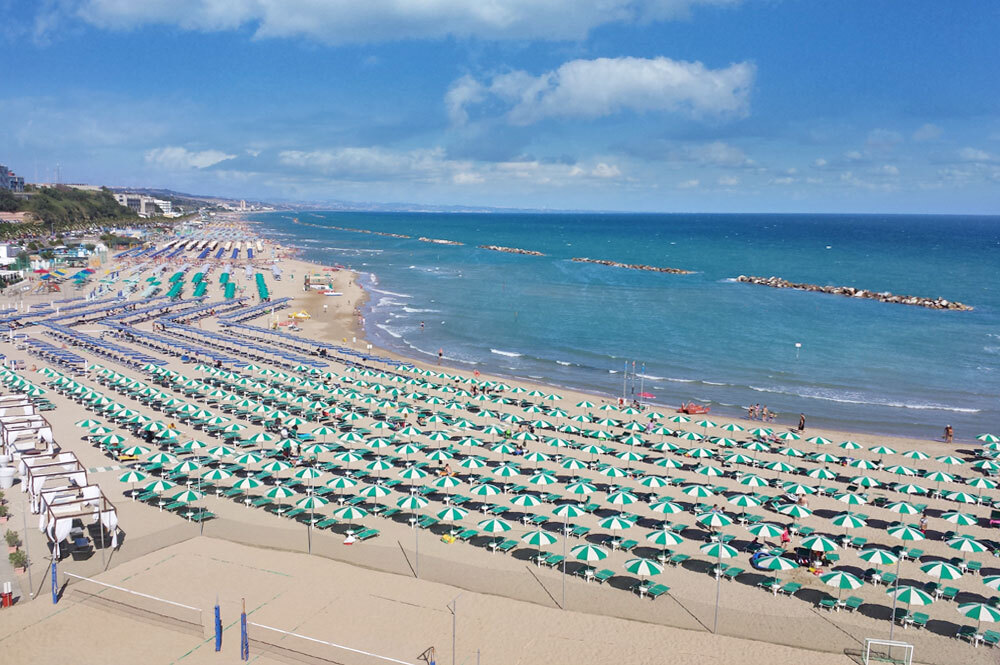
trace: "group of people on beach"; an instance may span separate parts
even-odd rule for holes
[[[756,403],[748,407],[747,411],[749,420],[759,420],[762,422],[774,422],[777,416],[775,412],[770,411],[766,405],[762,406],[758,403]]]

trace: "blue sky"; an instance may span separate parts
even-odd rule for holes
[[[997,214],[1000,210],[1000,89],[997,85],[1000,4],[993,2],[745,0],[373,0],[0,0],[0,41],[6,58],[0,77],[0,160],[31,180],[50,181],[59,163],[63,181],[157,187],[256,199],[381,201],[539,208],[654,211],[905,212]]]

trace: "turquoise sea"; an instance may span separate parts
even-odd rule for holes
[[[365,273],[362,282],[371,295],[365,311],[366,334],[379,345],[433,361],[441,348],[448,365],[616,395],[648,392],[652,402],[674,405],[692,399],[711,406],[713,413],[734,414],[757,402],[780,414],[778,423],[795,424],[801,411],[812,425],[925,438],[939,437],[945,425],[953,424],[958,440],[1000,429],[1000,217],[715,214],[492,214],[305,212],[255,215],[264,233],[303,250],[305,258],[328,264],[344,264]],[[839,285],[961,301],[974,307],[973,312],[952,312],[736,283],[739,274],[774,275],[798,282]],[[691,275],[663,274],[572,262],[576,256],[693,270]],[[476,248],[481,244],[512,246],[543,252],[545,257],[506,254]],[[414,236],[407,239],[336,230],[331,225]],[[420,236],[458,241],[461,246],[441,245],[416,240]]]

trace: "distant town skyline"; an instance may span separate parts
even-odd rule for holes
[[[332,200],[543,209],[738,212],[1000,213],[1000,91],[995,84],[1000,5],[992,3],[873,3],[854,0],[826,3],[791,0],[496,0],[485,5],[457,0],[353,3],[294,0],[64,1],[33,3],[0,0],[0,40],[6,54],[0,99],[6,130],[0,133],[0,161],[29,181],[60,181],[167,189],[250,200]]]

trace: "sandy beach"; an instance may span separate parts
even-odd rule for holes
[[[895,492],[893,482],[910,482],[936,489],[933,482],[886,470],[896,464],[919,472],[938,469],[970,479],[982,476],[970,467],[981,444],[966,439],[952,444],[808,428],[800,440],[779,441],[760,453],[710,442],[710,436],[749,440],[748,432],[723,430],[728,423],[749,430],[759,423],[711,415],[712,427],[665,421],[676,412],[660,408],[665,426],[708,437],[699,442],[642,431],[641,461],[546,446],[546,438],[595,443],[580,434],[539,427],[537,440],[523,439],[525,450],[546,456],[520,462],[523,472],[511,485],[524,484],[541,468],[558,477],[557,483],[470,501],[461,526],[473,528],[491,515],[476,506],[506,505],[519,493],[552,494],[577,500],[564,486],[575,480],[593,484],[598,509],[569,520],[590,532],[564,538],[551,505],[510,507],[503,517],[514,541],[534,529],[521,516],[550,515],[544,527],[559,539],[544,550],[556,554],[582,544],[600,545],[601,521],[625,511],[636,519],[618,535],[638,542],[631,552],[607,547],[608,557],[591,565],[616,573],[603,584],[530,561],[539,548],[521,542],[508,554],[490,550],[488,533],[467,542],[448,542],[449,524],[413,529],[409,515],[433,516],[447,506],[447,493],[429,493],[427,507],[385,518],[370,513],[358,521],[381,532],[375,539],[344,545],[348,523],[321,529],[211,493],[197,503],[217,517],[200,525],[179,514],[132,499],[131,486],[116,480],[132,463],[112,459],[73,424],[87,418],[106,419],[51,386],[42,360],[7,342],[6,357],[26,363],[20,375],[45,388],[56,410],[44,412],[63,451],[73,451],[118,510],[122,534],[118,550],[98,548],[88,560],[60,562],[64,595],[57,606],[48,598],[48,545],[27,514],[32,580],[18,574],[19,603],[0,612],[0,650],[14,658],[48,662],[73,658],[108,663],[239,662],[239,612],[244,598],[251,622],[368,652],[363,654],[251,626],[253,662],[382,663],[370,653],[413,664],[428,647],[435,647],[438,663],[452,662],[452,614],[447,605],[457,597],[455,663],[660,663],[675,657],[695,665],[734,662],[767,665],[857,662],[866,638],[888,639],[891,600],[885,586],[870,583],[842,594],[865,601],[858,611],[822,609],[820,599],[839,594],[818,579],[835,568],[863,578],[870,565],[857,556],[866,546],[837,547],[838,560],[813,572],[807,565],[779,574],[783,584],[802,585],[791,597],[757,588],[772,573],[752,570],[743,549],[753,537],[739,521],[721,529],[741,552],[729,562],[746,573],[720,582],[712,572],[715,561],[701,551],[711,532],[700,524],[696,503],[719,507],[735,519],[745,510],[780,526],[796,522],[837,541],[847,530],[830,522],[848,509],[866,517],[848,536],[888,548],[900,544],[885,532],[893,522],[917,523],[921,515],[898,515],[875,498],[926,504],[927,540],[904,544],[924,551],[900,565],[900,583],[921,586],[931,580],[919,566],[960,556],[980,562],[981,570],[940,584],[958,589],[958,602],[985,602],[997,594],[982,579],[1000,572],[992,551],[960,554],[942,538],[951,529],[987,543],[997,539],[987,522],[991,506]],[[350,270],[333,271],[298,260],[288,248],[274,248],[283,273],[279,281],[272,278],[270,250],[254,258],[274,300],[291,298],[286,307],[247,322],[265,328],[301,311],[294,336],[368,351],[358,311],[367,296]],[[395,478],[427,453],[474,435],[484,445],[458,448],[453,468],[463,484],[453,492],[467,495],[476,478],[513,460],[511,453],[490,448],[499,438],[446,423],[417,424],[417,414],[403,414],[404,424],[420,427],[423,452],[403,456],[379,477]],[[953,639],[960,626],[972,623],[956,611],[957,602],[941,599],[918,609],[930,617],[925,628],[896,626],[893,638],[914,644],[917,663],[995,662],[995,651]],[[479,428],[507,413],[564,425],[589,413],[618,420],[603,426],[621,439],[625,422],[649,420],[600,409],[610,399],[518,381],[526,392],[558,393],[560,400],[534,399],[542,412],[530,416],[517,404],[487,404],[498,417],[484,419],[471,412],[451,411]],[[626,562],[641,556],[655,560],[661,549],[644,538],[665,521],[677,523],[682,542],[668,549],[689,558],[654,577],[670,591],[654,600],[628,590],[639,577],[625,570]],[[805,497],[811,515],[796,519],[761,507],[739,508],[729,500],[755,491],[777,497],[788,489],[749,486],[739,480],[749,474],[834,490]],[[73,379],[157,421],[174,419],[101,381],[101,368],[133,381],[155,384],[151,372],[88,353],[99,368]],[[490,381],[491,377],[372,349],[377,355],[457,378],[426,377],[418,390],[447,404],[467,380]],[[67,576],[67,572],[202,610],[195,613]],[[103,268],[146,278],[157,264],[129,259]],[[209,627],[217,599],[225,628],[222,653],[216,654]],[[865,474],[880,480],[863,504],[851,505],[842,497],[867,493],[850,479]],[[173,355],[164,367],[203,381],[212,375]],[[826,467],[836,478],[825,479],[765,468],[778,461],[811,471]],[[7,493],[14,528],[24,520],[24,496],[17,486]],[[678,514],[657,514],[643,496],[670,498],[684,509]],[[303,289],[303,276],[321,275],[338,297]],[[978,524],[957,527],[940,516],[958,510],[979,517]],[[229,334],[211,315],[188,323],[206,332]],[[392,506],[410,494],[405,477],[380,504]],[[176,423],[182,441],[197,439],[219,443],[183,422]],[[996,492],[944,481],[943,487],[996,499]],[[356,425],[336,418],[341,432],[379,422],[368,409]],[[217,265],[209,274],[209,302],[221,301]],[[238,293],[252,297],[254,281],[233,270]],[[349,378],[344,360],[328,355],[326,371]],[[472,453],[487,464],[475,474],[457,465]],[[712,496],[698,500],[680,490],[693,485],[711,486]],[[678,483],[654,489],[640,482],[648,476],[676,478]],[[604,503],[618,489],[640,497],[624,505]],[[246,438],[263,427],[230,413]],[[581,459],[585,467],[566,471],[555,456]],[[201,400],[172,384],[158,383],[181,399]],[[852,468],[848,461],[884,462],[881,469]],[[753,464],[723,461],[734,452],[753,457]],[[318,513],[327,518],[339,506],[334,495]],[[370,454],[353,470],[374,459],[362,442],[341,444]],[[21,297],[22,306],[68,296]],[[101,324],[87,321],[78,330],[98,336]],[[808,460],[816,452],[839,457],[837,463]],[[690,454],[697,446],[711,449],[714,457],[701,459]],[[951,466],[934,458],[950,454],[967,463]],[[606,441],[616,455],[631,448],[614,439]],[[132,444],[141,441],[124,427],[112,426]],[[316,486],[343,474],[341,468],[323,474]],[[442,464],[431,461],[426,467],[428,484]],[[447,433],[447,443],[428,439],[431,431]],[[859,450],[838,447],[845,439],[860,442]],[[830,439],[828,446],[806,442],[805,436]],[[298,428],[303,434],[320,425],[316,420]],[[311,462],[335,462],[332,451]],[[718,634],[712,635],[718,590]],[[385,362],[372,364],[373,370],[395,370]],[[24,330],[29,336],[43,338],[37,326]],[[137,330],[153,330],[149,321],[133,324]],[[608,466],[625,470],[620,478],[608,474]],[[927,460],[902,456],[918,449]],[[256,498],[272,485],[247,491]],[[792,547],[802,544],[802,533],[792,536]],[[221,403],[198,402],[216,412]],[[556,406],[567,415],[546,416]],[[276,364],[274,370],[303,375]],[[698,470],[713,466],[723,475]]]

